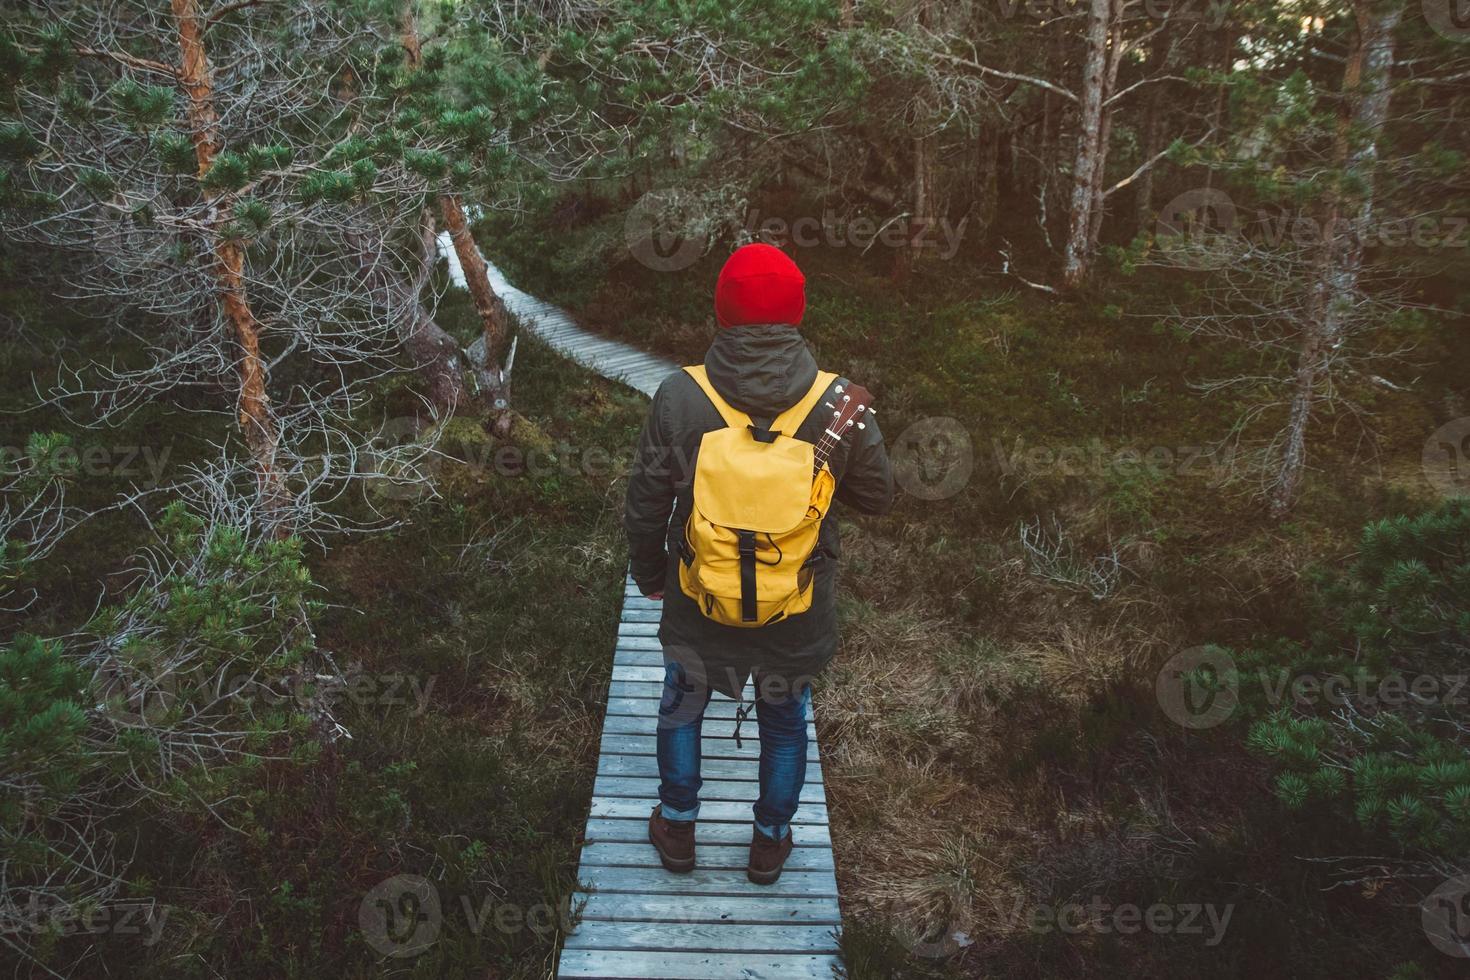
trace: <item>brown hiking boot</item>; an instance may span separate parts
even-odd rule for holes
[[[772,884],[778,880],[793,846],[792,831],[788,828],[784,838],[779,842],[757,830],[753,830],[747,872],[748,879],[753,883],[761,885]]]
[[[671,872],[686,873],[695,868],[695,821],[672,821],[662,816],[660,804],[653,809],[649,822],[649,841],[657,851],[664,867]]]

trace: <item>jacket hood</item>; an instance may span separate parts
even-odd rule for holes
[[[802,398],[816,379],[818,367],[802,336],[786,324],[762,324],[732,327],[719,331],[706,354],[704,362],[711,384],[733,407],[766,422]]]

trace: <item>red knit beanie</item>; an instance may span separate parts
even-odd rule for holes
[[[718,322],[723,327],[777,323],[797,325],[801,322],[805,306],[804,277],[792,259],[775,247],[762,243],[752,243],[737,249],[725,263],[719,275],[715,291],[715,305]]]

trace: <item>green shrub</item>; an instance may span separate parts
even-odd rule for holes
[[[1422,515],[1381,520],[1364,528],[1357,557],[1345,571],[1320,574],[1313,580],[1309,638],[1303,643],[1278,642],[1235,655],[1244,706],[1252,718],[1246,746],[1277,768],[1274,786],[1277,797],[1292,811],[1319,807],[1352,820],[1371,835],[1388,838],[1401,849],[1458,858],[1470,847],[1470,741],[1458,719],[1468,695],[1463,679],[1470,662],[1470,500],[1454,499]],[[1313,683],[1306,697],[1291,697],[1290,680],[1305,677],[1337,680],[1333,689]]]

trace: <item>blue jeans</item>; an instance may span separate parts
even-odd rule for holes
[[[759,764],[759,797],[753,806],[754,824],[761,833],[778,840],[783,838],[798,806],[798,799],[806,777],[807,721],[811,696],[810,684],[803,684],[798,692],[783,691],[780,696],[758,697],[754,704],[760,745]],[[657,756],[661,780],[659,793],[663,817],[672,820],[696,820],[699,810],[702,719],[712,691],[705,682],[688,678],[679,662],[666,662],[657,734]],[[757,677],[758,695],[763,688]]]

